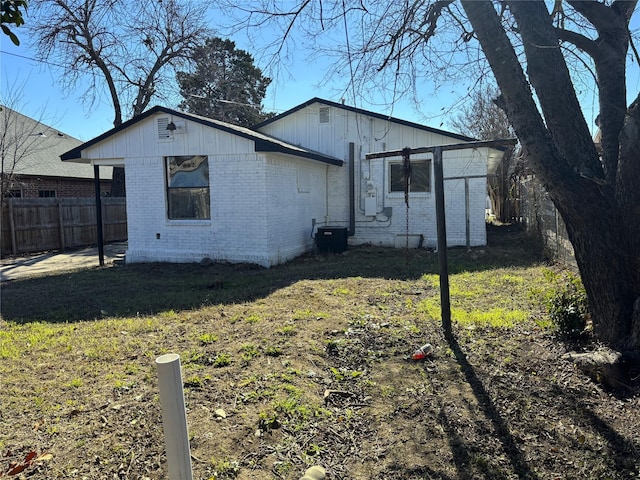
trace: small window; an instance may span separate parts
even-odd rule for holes
[[[55,198],[56,196],[56,191],[54,190],[39,190],[38,193],[39,197],[42,198]]]
[[[195,220],[210,219],[210,198],[208,156],[195,155],[197,156],[184,156],[166,157],[168,219],[191,219]]]
[[[430,170],[431,162],[428,160],[424,161],[411,161],[411,172],[409,188],[409,192],[430,192]],[[403,163],[392,163],[389,165],[390,169],[390,192],[404,192],[404,181]]]
[[[319,110],[319,123],[324,124],[330,123],[330,107],[320,107]]]
[[[19,189],[12,189],[14,190],[9,190],[6,196],[9,198],[22,198],[22,191]]]

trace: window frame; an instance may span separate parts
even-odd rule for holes
[[[166,215],[168,221],[188,222],[211,221],[211,181],[209,171],[209,157],[206,155],[177,155],[163,157],[163,166],[165,173],[165,185]],[[171,181],[175,174],[171,174],[171,162],[178,159],[184,162],[198,157],[203,157],[203,161],[195,168],[190,172],[195,172],[206,162],[205,170],[207,186],[171,186]],[[173,202],[177,197],[171,194],[180,192],[191,194],[193,199],[197,200],[198,192],[202,193],[206,199],[203,205],[206,209],[204,216],[198,216],[197,206],[193,205],[187,209],[195,209],[195,216],[187,216],[176,214],[176,207]]]
[[[416,159],[411,161],[412,171],[412,177],[413,179],[413,174],[416,164],[422,165],[426,165],[426,173],[428,177],[427,180],[428,183],[425,190],[412,190],[410,183],[409,190],[409,195],[421,195],[430,194],[432,191],[432,158],[423,158],[421,159]],[[399,166],[401,170],[403,164],[402,161],[390,161],[387,166],[388,170],[388,185],[387,192],[392,195],[397,194],[404,194],[404,187],[400,189],[393,189],[395,182],[393,176],[393,167]]]

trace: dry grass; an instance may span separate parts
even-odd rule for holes
[[[323,464],[330,479],[605,478],[640,478],[639,396],[618,397],[591,382],[560,358],[565,347],[554,338],[542,304],[554,287],[549,267],[530,254],[519,235],[509,235],[484,250],[450,251],[452,302],[456,340],[445,340],[440,329],[436,255],[430,253],[361,248],[336,256],[307,256],[272,270],[230,265],[128,265],[3,284],[0,341],[0,473],[32,451],[52,455],[31,463],[23,473],[29,478],[158,479],[167,476],[154,359],[165,352],[181,354],[195,479],[297,479],[309,464]],[[424,362],[412,362],[410,353],[426,341],[436,346],[433,356]]]

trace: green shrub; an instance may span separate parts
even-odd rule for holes
[[[576,276],[570,275],[564,285],[563,284],[547,302],[547,309],[551,319],[557,329],[560,336],[569,339],[576,339],[582,336],[585,332],[587,325],[588,304],[586,292],[580,279]]]

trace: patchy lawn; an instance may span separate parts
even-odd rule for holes
[[[456,340],[447,341],[440,330],[437,256],[431,252],[354,248],[341,255],[310,255],[270,270],[241,265],[123,265],[3,284],[0,343],[0,475],[24,463],[23,477],[31,479],[166,479],[161,413],[154,359],[167,352],[181,354],[195,479],[298,479],[309,465],[324,465],[328,479],[621,479],[640,478],[640,390],[622,395],[597,386],[561,357],[568,347],[556,340],[543,304],[563,280],[563,272],[533,256],[518,233],[499,233],[486,249],[450,250],[451,300]],[[412,361],[411,353],[427,341],[434,346],[434,353],[424,361]]]

